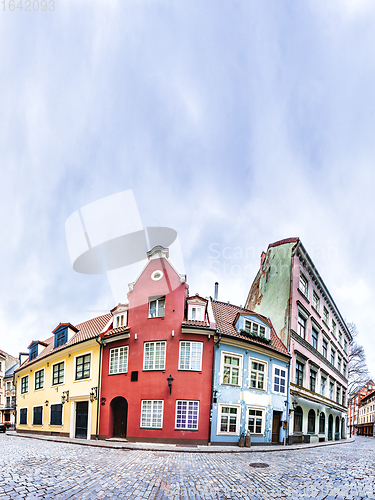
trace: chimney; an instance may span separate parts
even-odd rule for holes
[[[261,260],[260,265],[262,268],[266,255],[266,253],[263,251],[261,255]]]
[[[218,289],[219,283],[217,282],[215,282],[215,286],[214,299],[216,302],[218,299]]]

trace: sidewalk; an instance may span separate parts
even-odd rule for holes
[[[250,448],[241,448],[237,446],[219,446],[213,445],[209,446],[205,445],[179,445],[156,443],[132,443],[124,441],[103,440],[88,440],[55,436],[35,435],[17,433],[14,431],[8,431],[5,435],[31,439],[36,439],[54,442],[66,443],[103,448],[126,450],[138,450],[160,452],[158,451],[167,452],[202,453],[246,453],[292,451],[311,448],[344,444],[351,443],[355,441],[354,437],[337,441],[330,441],[318,443],[289,445],[287,446],[279,445],[253,446]]]

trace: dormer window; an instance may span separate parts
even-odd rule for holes
[[[204,312],[205,308],[202,306],[191,306],[193,305],[189,306],[189,313],[188,318],[189,320],[204,321]]]
[[[66,340],[67,329],[66,329],[59,331],[55,336],[55,348],[58,347],[59,347],[65,344]]]
[[[247,319],[245,321],[245,332],[253,335],[257,335],[263,337],[265,337],[265,327]]]
[[[124,313],[116,316],[115,315],[114,322],[114,328],[118,328],[122,326],[127,326],[127,320],[126,313]]]
[[[156,298],[153,297],[149,299],[149,318],[164,317],[165,313],[165,296],[160,297]]]
[[[29,355],[29,359],[30,361],[36,358],[38,354],[38,344],[33,344],[31,348],[30,347]]]

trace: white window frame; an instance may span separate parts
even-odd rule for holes
[[[251,410],[256,411],[261,411],[262,413],[261,419],[262,419],[261,427],[261,431],[260,433],[254,432],[250,432],[251,435],[256,436],[264,435],[265,429],[265,408],[263,407],[248,406],[246,412],[246,430],[248,430],[249,423],[250,413]],[[255,415],[254,417],[255,419],[260,416]],[[256,421],[254,427],[256,430]]]
[[[64,384],[65,383],[66,373],[66,364],[65,360],[61,360],[57,362],[56,362],[51,365],[51,385],[52,387],[56,387]],[[64,378],[63,382],[55,384],[53,384],[53,378],[54,366],[59,364],[62,363],[64,364]]]
[[[301,338],[306,339],[307,327],[308,320],[307,319],[300,311],[298,311],[297,324],[297,333]],[[300,331],[302,328],[301,324],[300,323],[300,319],[304,322],[303,329],[303,335],[301,335]]]
[[[175,430],[189,430],[196,431],[198,430],[199,420],[199,403],[201,403],[197,400],[176,400],[175,421]],[[189,408],[190,404],[194,404],[197,403],[198,407],[196,422],[196,426],[194,427],[187,427],[189,426],[183,427],[179,427],[177,426],[178,422],[177,423],[178,417],[178,404],[181,403],[185,403],[187,404],[186,409],[186,414],[187,412],[186,418],[186,422],[188,422],[188,416]]]
[[[217,429],[217,435],[238,436],[240,435],[241,412],[241,405],[233,404],[220,403],[218,406]],[[222,409],[224,408],[235,408],[237,409],[236,420],[236,431],[234,432],[225,431],[221,431],[221,425]],[[230,423],[230,421],[227,426],[228,429]]]
[[[325,306],[323,306],[323,321],[328,327],[329,323],[329,311],[327,307]]]
[[[34,391],[44,390],[43,389],[45,388],[45,380],[46,382],[45,374],[45,370],[46,369],[42,368],[37,370],[34,372]],[[36,386],[36,374],[40,372],[41,371],[43,371],[43,386],[37,389]]]
[[[287,368],[280,365],[274,364],[273,367],[273,373],[272,388],[272,392],[276,394],[280,394],[286,396],[287,394],[287,384],[288,370]],[[285,371],[285,377],[282,377],[281,374],[278,376],[280,379],[284,379],[285,382],[284,387],[284,392],[279,391],[275,390],[275,379],[277,376],[275,372],[276,370],[277,369]],[[279,381],[279,383],[279,388],[281,385]]]
[[[322,375],[320,381],[320,394],[321,396],[325,396],[327,388],[327,377],[326,377]]]
[[[188,306],[188,320],[199,321],[204,321],[205,319],[205,306],[202,305],[190,304]]]
[[[308,279],[302,271],[300,270],[299,280],[298,285],[299,290],[304,296],[304,297],[308,298],[309,286],[309,281]],[[305,286],[303,287],[301,287],[301,280]],[[306,291],[303,290],[304,287]]]
[[[151,297],[149,299],[149,318],[158,318],[165,317],[165,307],[166,297],[164,296],[160,296],[155,298]],[[156,314],[155,316],[151,316],[151,304],[152,302],[156,302]],[[163,312],[163,314],[161,315],[159,315],[159,302],[161,299],[164,300],[164,307],[162,308]]]
[[[319,313],[320,307],[320,298],[318,293],[313,289],[312,300],[312,306],[315,310],[315,311]],[[317,299],[315,302],[315,298]]]
[[[237,387],[242,387],[243,367],[243,355],[232,352],[224,351],[221,352],[221,356],[220,373],[221,373],[220,382],[221,385],[225,385]],[[224,362],[225,356],[228,356],[232,358],[239,358],[239,363],[238,367],[239,371],[238,380],[238,384],[234,384],[230,382],[224,382],[224,367],[225,363]],[[232,368],[230,368],[230,380],[232,380]],[[236,365],[235,368],[237,368]]]
[[[203,346],[203,342],[187,341],[180,341],[179,346],[179,370],[188,371],[197,371],[201,372],[202,370],[202,364]],[[188,368],[184,367],[181,366],[182,361],[181,352],[182,346],[183,344],[188,345],[189,345],[189,366]],[[199,346],[200,348],[200,354],[199,367],[192,367],[192,353],[193,345]]]
[[[255,358],[249,358],[249,364],[248,368],[249,376],[249,390],[267,391],[268,373],[268,365],[267,361]],[[263,384],[263,388],[253,387],[251,385],[251,376],[252,372],[257,373],[255,374],[262,373],[263,373],[264,377]],[[252,368],[252,362],[264,365],[264,371],[262,372],[258,370]],[[256,382],[258,386],[258,377],[257,375]]]
[[[163,427],[164,405],[164,400],[141,400],[141,409],[140,424],[140,428],[157,429],[162,429]],[[143,403],[147,403],[145,402],[150,402],[152,403],[151,408],[151,425],[154,417],[154,406],[156,406],[156,403],[162,403],[161,408],[161,425],[159,426],[146,425],[142,425],[142,423],[144,412],[144,407]],[[157,407],[156,412],[158,409]]]
[[[125,311],[115,315],[113,321],[113,327],[114,329],[119,328],[123,326],[127,327],[127,311]]]
[[[112,375],[126,373],[128,372],[129,347],[127,344],[126,346],[122,346],[110,349],[109,360],[109,366],[108,371],[109,375]],[[121,364],[126,366],[120,372],[119,368],[118,370],[120,363],[120,353],[122,349],[123,351],[123,356],[126,357],[126,362]],[[112,355],[115,351],[119,351],[117,353],[117,370],[115,371],[111,368],[113,368],[112,359]]]
[[[332,326],[331,330],[334,337],[336,337],[337,327],[337,325],[333,318],[332,317],[331,324]]]
[[[18,411],[19,411],[18,415],[18,419],[19,425],[28,425],[28,421],[29,415],[28,408],[27,406],[25,407],[20,407]],[[26,423],[20,423],[21,417],[21,410],[25,410],[26,408]]]
[[[73,377],[74,382],[79,382],[91,380],[92,376],[93,355],[92,351],[91,351],[80,354],[74,356],[74,372]],[[77,379],[76,376],[77,368],[76,364],[78,358],[86,356],[86,355],[90,355],[90,370],[89,377],[87,378],[81,378]],[[65,371],[64,370],[64,374],[65,375]],[[64,379],[65,379],[65,377],[64,375]]]
[[[265,325],[262,324],[247,318],[245,318],[244,321],[244,329],[247,333],[251,335],[255,335],[264,338],[266,338],[266,330],[267,332]],[[247,323],[251,325],[247,328]]]
[[[144,345],[143,367],[143,370],[146,371],[160,370],[163,371],[165,370],[166,356],[167,341],[153,341],[151,342],[145,342]],[[158,344],[164,344],[164,355],[163,366],[162,366],[155,368],[156,348],[157,343]],[[154,346],[153,359],[152,368],[146,367],[145,368],[146,358],[146,346],[151,345],[149,344],[153,344]]]
[[[55,427],[63,427],[64,425],[64,407],[65,405],[60,402],[62,401],[56,401],[58,402],[54,402],[50,403],[50,407],[56,405],[61,404],[62,408],[61,424],[52,424],[51,421],[51,410],[49,413],[49,425]]]

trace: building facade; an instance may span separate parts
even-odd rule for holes
[[[168,259],[168,250],[162,247],[156,247],[148,253],[148,263],[136,281],[129,285],[128,304],[120,304],[111,311],[112,319],[107,331],[100,336],[103,345],[100,418],[100,439],[114,438],[135,441],[175,443],[206,444],[209,440],[209,431],[214,334],[214,329],[210,324],[208,300],[198,296],[189,297],[186,276],[179,274]]]
[[[90,439],[96,438],[98,431],[98,396],[100,356],[100,346],[96,340],[99,334],[106,326],[112,315],[108,314],[74,326],[69,323],[61,323],[52,331],[52,336],[43,341],[32,341],[28,348],[28,352],[20,354],[20,366],[14,372],[17,402],[17,419],[16,428],[17,432],[64,436],[73,438]]]
[[[15,369],[18,359],[8,354],[4,351],[0,350],[0,422],[6,424],[8,427],[14,425],[14,413],[15,397],[13,385],[13,370]]]
[[[375,390],[362,398],[359,408],[358,416],[357,433],[358,435],[369,436],[374,437],[375,413]]]
[[[269,320],[265,317],[242,308],[214,300],[212,304],[216,329],[214,356],[213,398],[211,432],[211,443],[216,444],[237,444],[241,434],[249,433],[253,444],[283,443],[287,436],[287,402],[289,362],[290,358],[286,348],[276,334]]]
[[[291,353],[289,423],[289,442],[312,442],[346,438],[347,388],[348,350],[352,337],[333,299],[308,253],[298,238],[290,238],[269,245],[267,252],[262,254],[260,269],[250,289],[246,303],[246,308],[271,317],[274,327]]]
[[[360,389],[355,392],[351,397],[348,402],[347,415],[348,431],[350,436],[354,435],[358,433],[358,424],[362,424],[366,422],[361,421],[360,414],[360,409],[363,398],[375,391],[375,386],[374,381],[370,380]],[[364,415],[361,416],[363,418]]]

